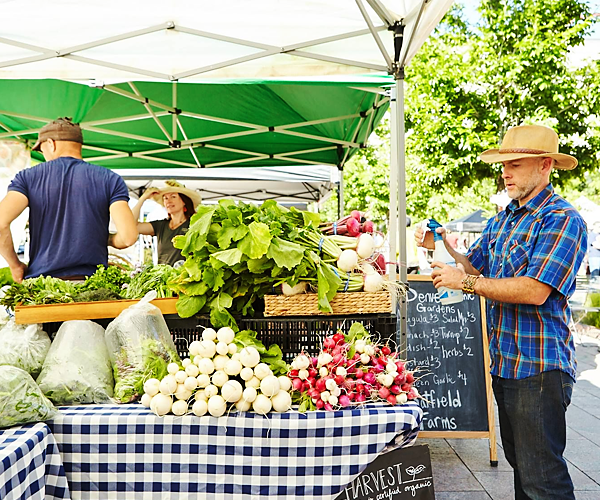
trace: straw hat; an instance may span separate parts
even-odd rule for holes
[[[173,192],[185,195],[191,199],[195,208],[201,203],[201,195],[196,191],[187,188],[182,184],[174,180],[167,180],[164,187],[157,187],[158,190],[159,188],[159,192],[151,198],[158,203],[164,206],[163,195],[166,193],[173,193]]]
[[[517,159],[535,157],[549,157],[555,159],[555,168],[569,170],[575,168],[578,162],[575,158],[569,155],[558,153],[558,136],[556,132],[548,127],[537,125],[526,125],[509,128],[502,141],[500,149],[491,149],[487,150],[480,155],[481,160],[487,163],[495,163],[515,160]]]

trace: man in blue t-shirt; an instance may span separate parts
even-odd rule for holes
[[[9,265],[14,280],[19,283],[25,278],[36,277],[41,275],[60,277],[67,279],[81,279],[94,273],[99,264],[107,265],[108,253],[108,244],[116,248],[126,248],[135,243],[138,235],[136,223],[128,204],[128,189],[120,176],[102,167],[90,164],[82,160],[83,137],[80,127],[68,118],[60,118],[41,128],[34,150],[42,152],[46,162],[18,173],[9,186],[7,195],[0,203],[0,253]],[[10,224],[29,206],[30,258],[28,265],[20,261],[15,253]],[[109,240],[109,222],[111,216],[119,232]]]

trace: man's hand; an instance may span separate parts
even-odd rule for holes
[[[23,281],[25,273],[27,269],[27,265],[20,261],[18,261],[18,264],[14,266],[11,266],[10,269],[12,277],[15,282],[20,283]]]
[[[436,261],[434,261],[431,265],[434,269],[431,275],[433,279],[433,283],[436,288],[444,287],[457,290],[462,290],[462,281],[466,276],[467,274],[462,264],[457,263],[457,267],[452,266]]]
[[[425,231],[421,224],[415,229],[414,235],[416,243],[418,247],[423,247],[431,250],[435,249],[434,236],[431,230]],[[437,233],[442,235],[444,241],[446,237],[446,230],[443,228],[437,228],[436,231]]]

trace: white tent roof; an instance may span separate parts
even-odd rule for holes
[[[228,168],[192,169],[155,169],[149,178],[148,172],[137,169],[120,169],[114,171],[121,175],[130,189],[138,197],[148,186],[163,188],[165,180],[176,178],[183,183],[187,188],[197,190],[205,202],[216,201],[224,197],[257,202],[273,199],[284,204],[305,204],[321,201],[329,195],[338,177],[338,169],[324,166],[309,166],[301,169],[294,167]]]
[[[395,23],[404,25],[404,41],[399,59],[399,67],[406,65],[454,1],[448,0],[146,0],[124,1],[120,0],[86,1],[60,0],[0,0],[2,7],[2,30],[0,38],[0,78],[24,79],[51,78],[75,81],[100,80],[104,83],[147,80],[193,82],[222,78],[278,78],[389,72],[394,58],[393,32],[387,29]]]

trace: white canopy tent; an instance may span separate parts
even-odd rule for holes
[[[42,0],[1,0],[3,19],[0,41],[0,79],[24,79],[53,78],[98,86],[141,103],[140,116],[129,119],[152,118],[167,137],[174,138],[180,125],[177,104],[178,84],[198,82],[221,82],[225,79],[297,79],[315,77],[337,79],[349,74],[382,73],[393,75],[395,83],[390,96],[391,101],[390,244],[391,255],[396,256],[397,231],[406,231],[403,84],[405,67],[452,4],[452,0],[226,0],[151,0],[126,2],[114,0],[75,2],[71,0],[54,0],[51,4]],[[174,82],[172,102],[153,102],[133,87],[126,93],[114,83],[134,81]],[[406,282],[406,247],[400,244],[400,278]],[[157,112],[171,112],[172,126],[171,133],[157,117]],[[394,277],[397,271],[393,265],[389,270]],[[367,89],[381,94],[381,89]]]
[[[116,170],[124,179],[130,190],[136,197],[140,196],[147,187],[161,187],[161,181],[176,179],[182,182],[188,188],[198,191],[202,197],[203,202],[214,202],[226,197],[248,202],[261,202],[272,199],[286,205],[303,206],[324,201],[330,194],[338,180],[338,172],[336,168],[324,166],[308,166],[301,169],[294,167],[228,168],[190,169],[157,169],[152,171],[150,177],[147,170],[131,169],[122,169]]]

